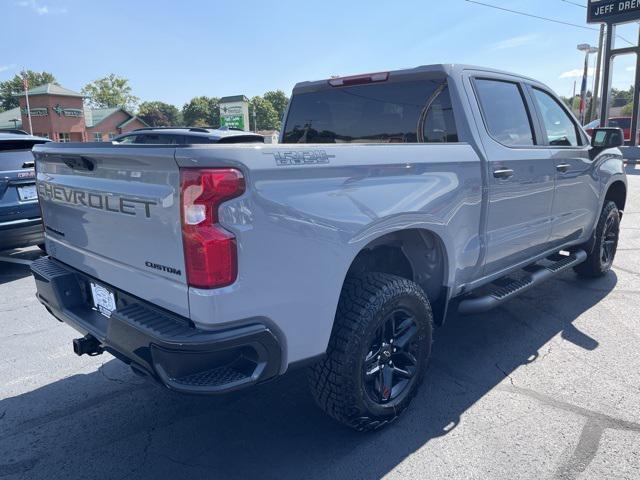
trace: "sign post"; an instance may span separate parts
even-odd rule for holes
[[[616,26],[620,24],[640,20],[640,0],[589,0],[587,11],[587,23],[606,23],[607,27],[605,44],[602,101],[600,116],[600,126],[607,126],[609,109],[612,76],[611,71],[613,60],[616,56],[636,53],[636,69],[632,119],[631,126],[631,146],[638,146],[638,124],[640,108],[640,34],[634,46],[623,48],[615,48]]]

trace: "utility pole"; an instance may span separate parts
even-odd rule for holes
[[[26,71],[22,71],[23,77],[23,85],[25,93],[26,104],[27,114],[29,126],[29,132],[32,136],[33,134],[33,130],[30,110],[30,106],[28,92],[28,79],[26,75]]]
[[[596,67],[595,78],[595,83],[593,91],[592,100],[589,115],[589,121],[592,121],[597,114],[598,110],[598,105],[600,89],[600,82],[602,63],[602,59],[605,46],[604,47],[606,25],[601,23]]]

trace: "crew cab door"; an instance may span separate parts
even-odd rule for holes
[[[552,210],[552,222],[550,242],[552,246],[561,246],[589,236],[599,213],[600,205],[600,189],[597,175],[593,175],[594,164],[590,158],[588,142],[574,118],[554,95],[539,86],[529,86],[530,97],[539,118],[542,131],[541,142],[549,152],[555,169],[555,195]]]
[[[550,158],[549,151],[538,147],[540,132],[535,113],[530,111],[527,87],[516,78],[505,76],[477,77],[471,79],[477,101],[479,121],[478,125],[487,158],[487,170],[488,206],[486,222],[486,238],[485,275],[491,275],[513,266],[547,250],[551,229],[551,216],[554,191],[555,168]]]

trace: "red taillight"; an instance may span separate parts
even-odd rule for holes
[[[381,72],[377,73],[367,74],[345,77],[332,78],[327,82],[333,87],[337,87],[373,83],[387,81],[389,76],[389,72]]]
[[[234,282],[237,276],[237,254],[235,236],[218,225],[218,210],[221,203],[242,194],[245,189],[244,177],[240,171],[235,169],[198,169],[186,168],[180,170],[181,182],[182,232],[188,285],[199,288],[216,288],[225,286]]]

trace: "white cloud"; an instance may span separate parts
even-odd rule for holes
[[[498,50],[511,49],[520,47],[534,43],[538,39],[539,35],[537,34],[532,34],[528,35],[518,36],[499,41],[491,45],[492,50]]]
[[[568,71],[562,73],[559,77],[560,79],[573,78],[578,78],[582,77],[584,73],[584,69],[576,69]],[[593,76],[595,73],[595,69],[593,68],[589,68],[588,71],[588,76]]]
[[[626,71],[631,72],[635,72],[636,68],[635,66],[630,66],[626,68]]]
[[[14,69],[17,66],[14,64],[11,64],[7,65],[0,65],[0,73]]]
[[[47,5],[41,3],[36,0],[21,0],[17,2],[18,7],[19,6],[31,9],[34,12],[39,15],[46,15],[52,13],[65,13],[66,9],[57,7],[51,8]]]

